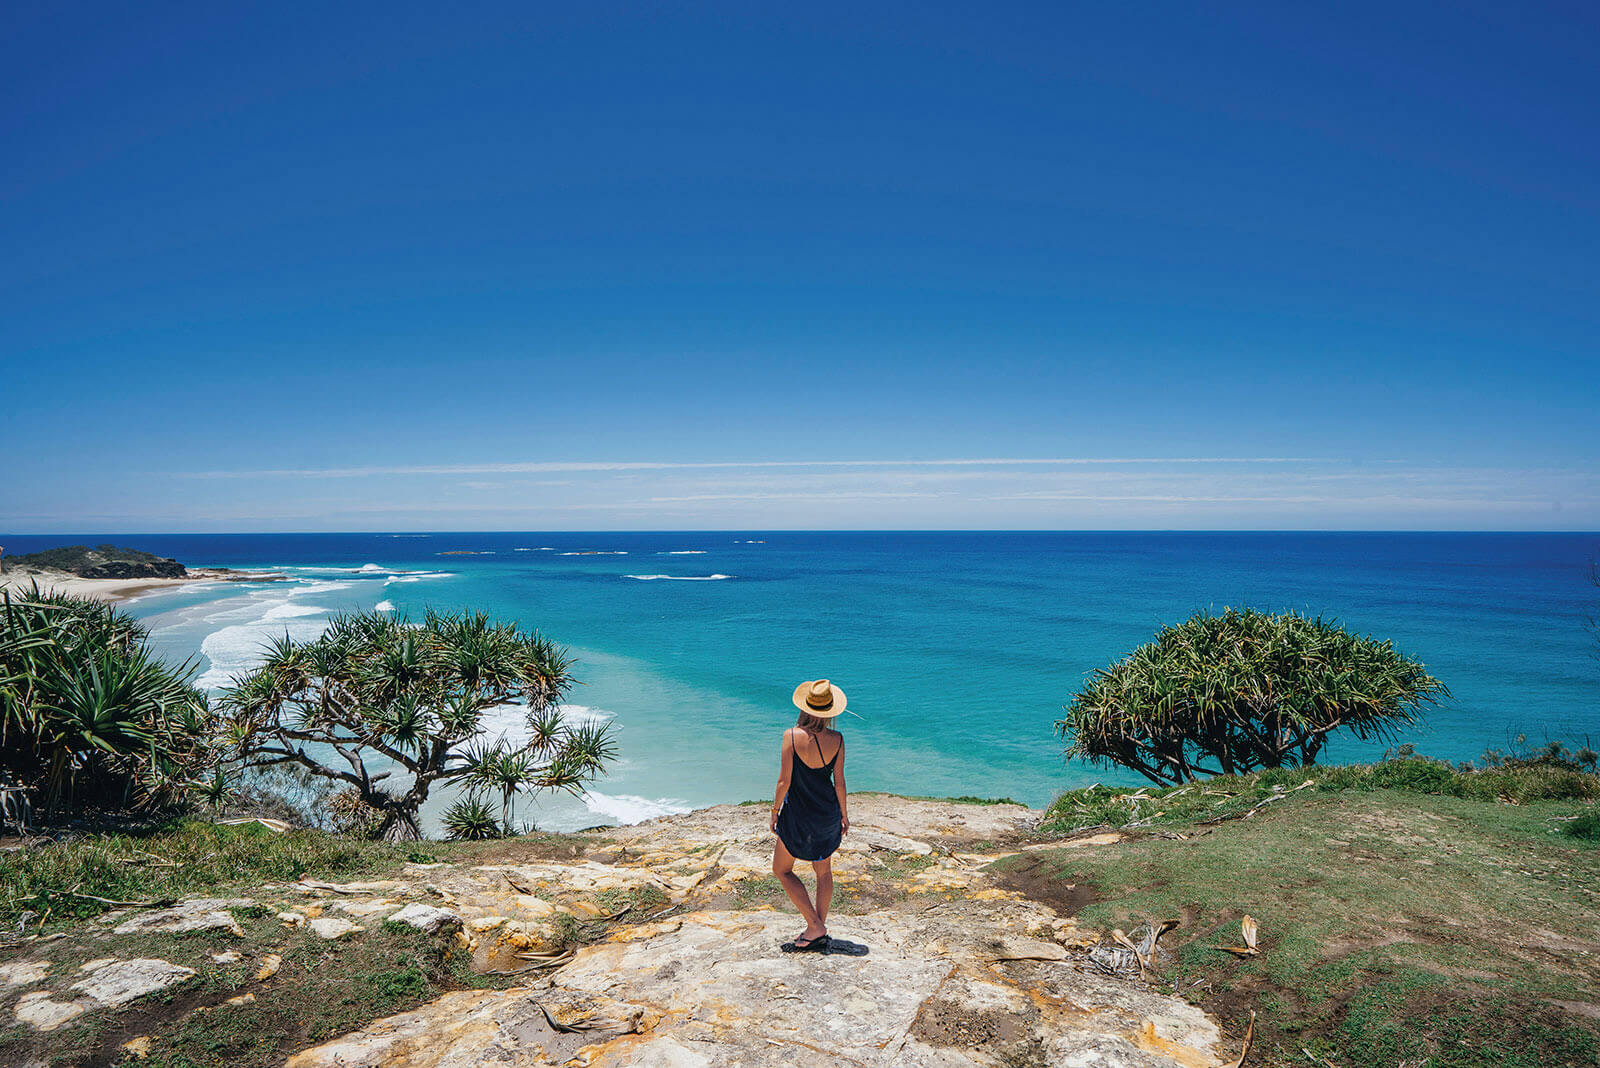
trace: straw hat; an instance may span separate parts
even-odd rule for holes
[[[835,717],[845,711],[847,698],[843,691],[826,679],[802,682],[794,691],[793,702],[797,708],[811,715],[825,719]]]

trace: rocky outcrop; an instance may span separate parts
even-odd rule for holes
[[[288,1068],[382,1065],[391,1068],[460,1068],[481,1064],[730,1068],[734,1066],[867,1065],[897,1068],[1000,1065],[1216,1066],[1230,1061],[1219,1026],[1198,1008],[1133,981],[1106,976],[1089,965],[1086,950],[1100,939],[1049,906],[995,886],[984,869],[1036,814],[1015,806],[978,806],[863,796],[852,800],[853,829],[835,863],[842,906],[829,920],[833,934],[867,946],[866,956],[783,954],[778,945],[799,933],[801,922],[771,899],[770,846],[763,806],[724,806],[611,831],[582,857],[515,857],[470,867],[414,867],[405,879],[342,886],[387,898],[418,890],[464,920],[459,940],[482,970],[537,969],[525,984],[505,991],[461,991],[294,1056]],[[631,911],[642,922],[612,926],[604,941],[562,956],[561,931],[575,921],[614,920]],[[769,895],[750,908],[757,889]]]
[[[853,829],[835,860],[837,891],[830,932],[865,948],[865,955],[781,953],[802,926],[772,878],[765,806],[723,806],[557,842],[510,840],[472,863],[409,865],[393,878],[336,884],[311,880],[259,887],[248,899],[198,899],[167,909],[109,916],[98,925],[111,948],[119,937],[206,929],[223,917],[315,932],[335,954],[398,923],[414,927],[469,958],[476,971],[517,977],[510,989],[460,990],[292,1055],[289,1068],[465,1068],[477,1065],[699,1068],[836,1065],[882,1068],[1104,1065],[1125,1068],[1215,1068],[1233,1062],[1219,1026],[1200,1009],[1129,976],[1109,975],[1095,963],[1101,932],[1080,928],[1062,894],[1022,892],[992,873],[992,862],[1030,848],[1024,833],[1038,814],[1015,805],[978,806],[861,795],[851,800]],[[69,993],[24,989],[47,981],[48,967],[20,961],[0,974],[16,993],[14,1021],[40,1031],[119,1004],[122,974],[137,964],[143,982],[183,982],[180,966],[109,958],[90,962]],[[272,998],[282,957],[245,962],[258,984],[224,1004]],[[1067,844],[1094,850],[1117,838],[1112,834]]]

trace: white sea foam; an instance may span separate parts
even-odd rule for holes
[[[668,798],[651,799],[627,794],[610,795],[589,789],[581,797],[587,807],[598,815],[614,820],[623,825],[632,824],[663,816],[684,813],[692,810],[692,806],[680,799]]]
[[[230,685],[235,676],[247,673],[264,661],[264,648],[269,641],[286,634],[295,641],[310,641],[319,637],[329,624],[323,609],[309,606],[306,612],[290,611],[297,606],[277,605],[254,621],[224,627],[206,636],[201,644],[201,651],[209,661],[210,667],[196,679],[195,685],[208,691]]]
[[[440,571],[424,571],[420,572],[403,572],[395,574],[385,580],[384,585],[413,583],[427,579],[454,577],[455,573]]]
[[[357,569],[357,573],[388,573],[392,570],[374,563],[368,563]]]
[[[734,576],[718,573],[705,576],[678,576],[662,574],[642,575],[627,575],[623,577],[640,581],[655,581],[659,580],[678,581],[712,581],[732,579]]]
[[[658,555],[704,555],[708,551],[702,550],[680,550],[676,551],[666,551]]]
[[[384,612],[392,612],[396,610],[395,606],[392,601],[386,600],[378,602],[375,606],[375,611]]]
[[[513,746],[520,746],[526,742],[528,735],[526,720],[527,706],[516,701],[485,708],[480,718],[480,730],[472,740],[490,742],[499,739]],[[612,712],[581,705],[561,705],[560,710],[561,716],[568,726],[583,726],[612,720],[615,716]]]
[[[587,556],[610,555],[628,555],[628,551],[568,551],[557,554],[563,556]]]

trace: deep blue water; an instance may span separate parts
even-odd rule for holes
[[[1063,764],[1052,724],[1086,674],[1198,610],[1233,605],[1335,616],[1352,630],[1389,638],[1446,682],[1455,696],[1403,739],[1440,758],[1471,759],[1513,737],[1600,737],[1600,661],[1584,616],[1600,607],[1589,573],[1600,535],[1412,533],[718,533],[218,535],[6,536],[8,554],[73,541],[127,543],[195,564],[289,568],[296,582],[256,587],[204,586],[135,601],[164,653],[177,659],[198,655],[209,684],[247,666],[262,639],[283,630],[309,637],[330,612],[383,605],[402,612],[471,606],[539,628],[578,653],[579,709],[615,717],[624,758],[586,810],[556,806],[543,817],[550,825],[645,815],[666,808],[771,795],[779,733],[794,720],[788,697],[799,680],[828,675],[847,691],[850,787],[920,794],[1008,795],[1038,806],[1063,789],[1096,781],[1135,781],[1126,773]],[[1336,738],[1324,760],[1370,758],[1382,749]]]

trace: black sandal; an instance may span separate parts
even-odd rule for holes
[[[788,953],[797,953],[816,952],[827,953],[830,942],[829,936],[825,934],[812,939],[806,939],[802,936],[780,946],[781,951]]]

